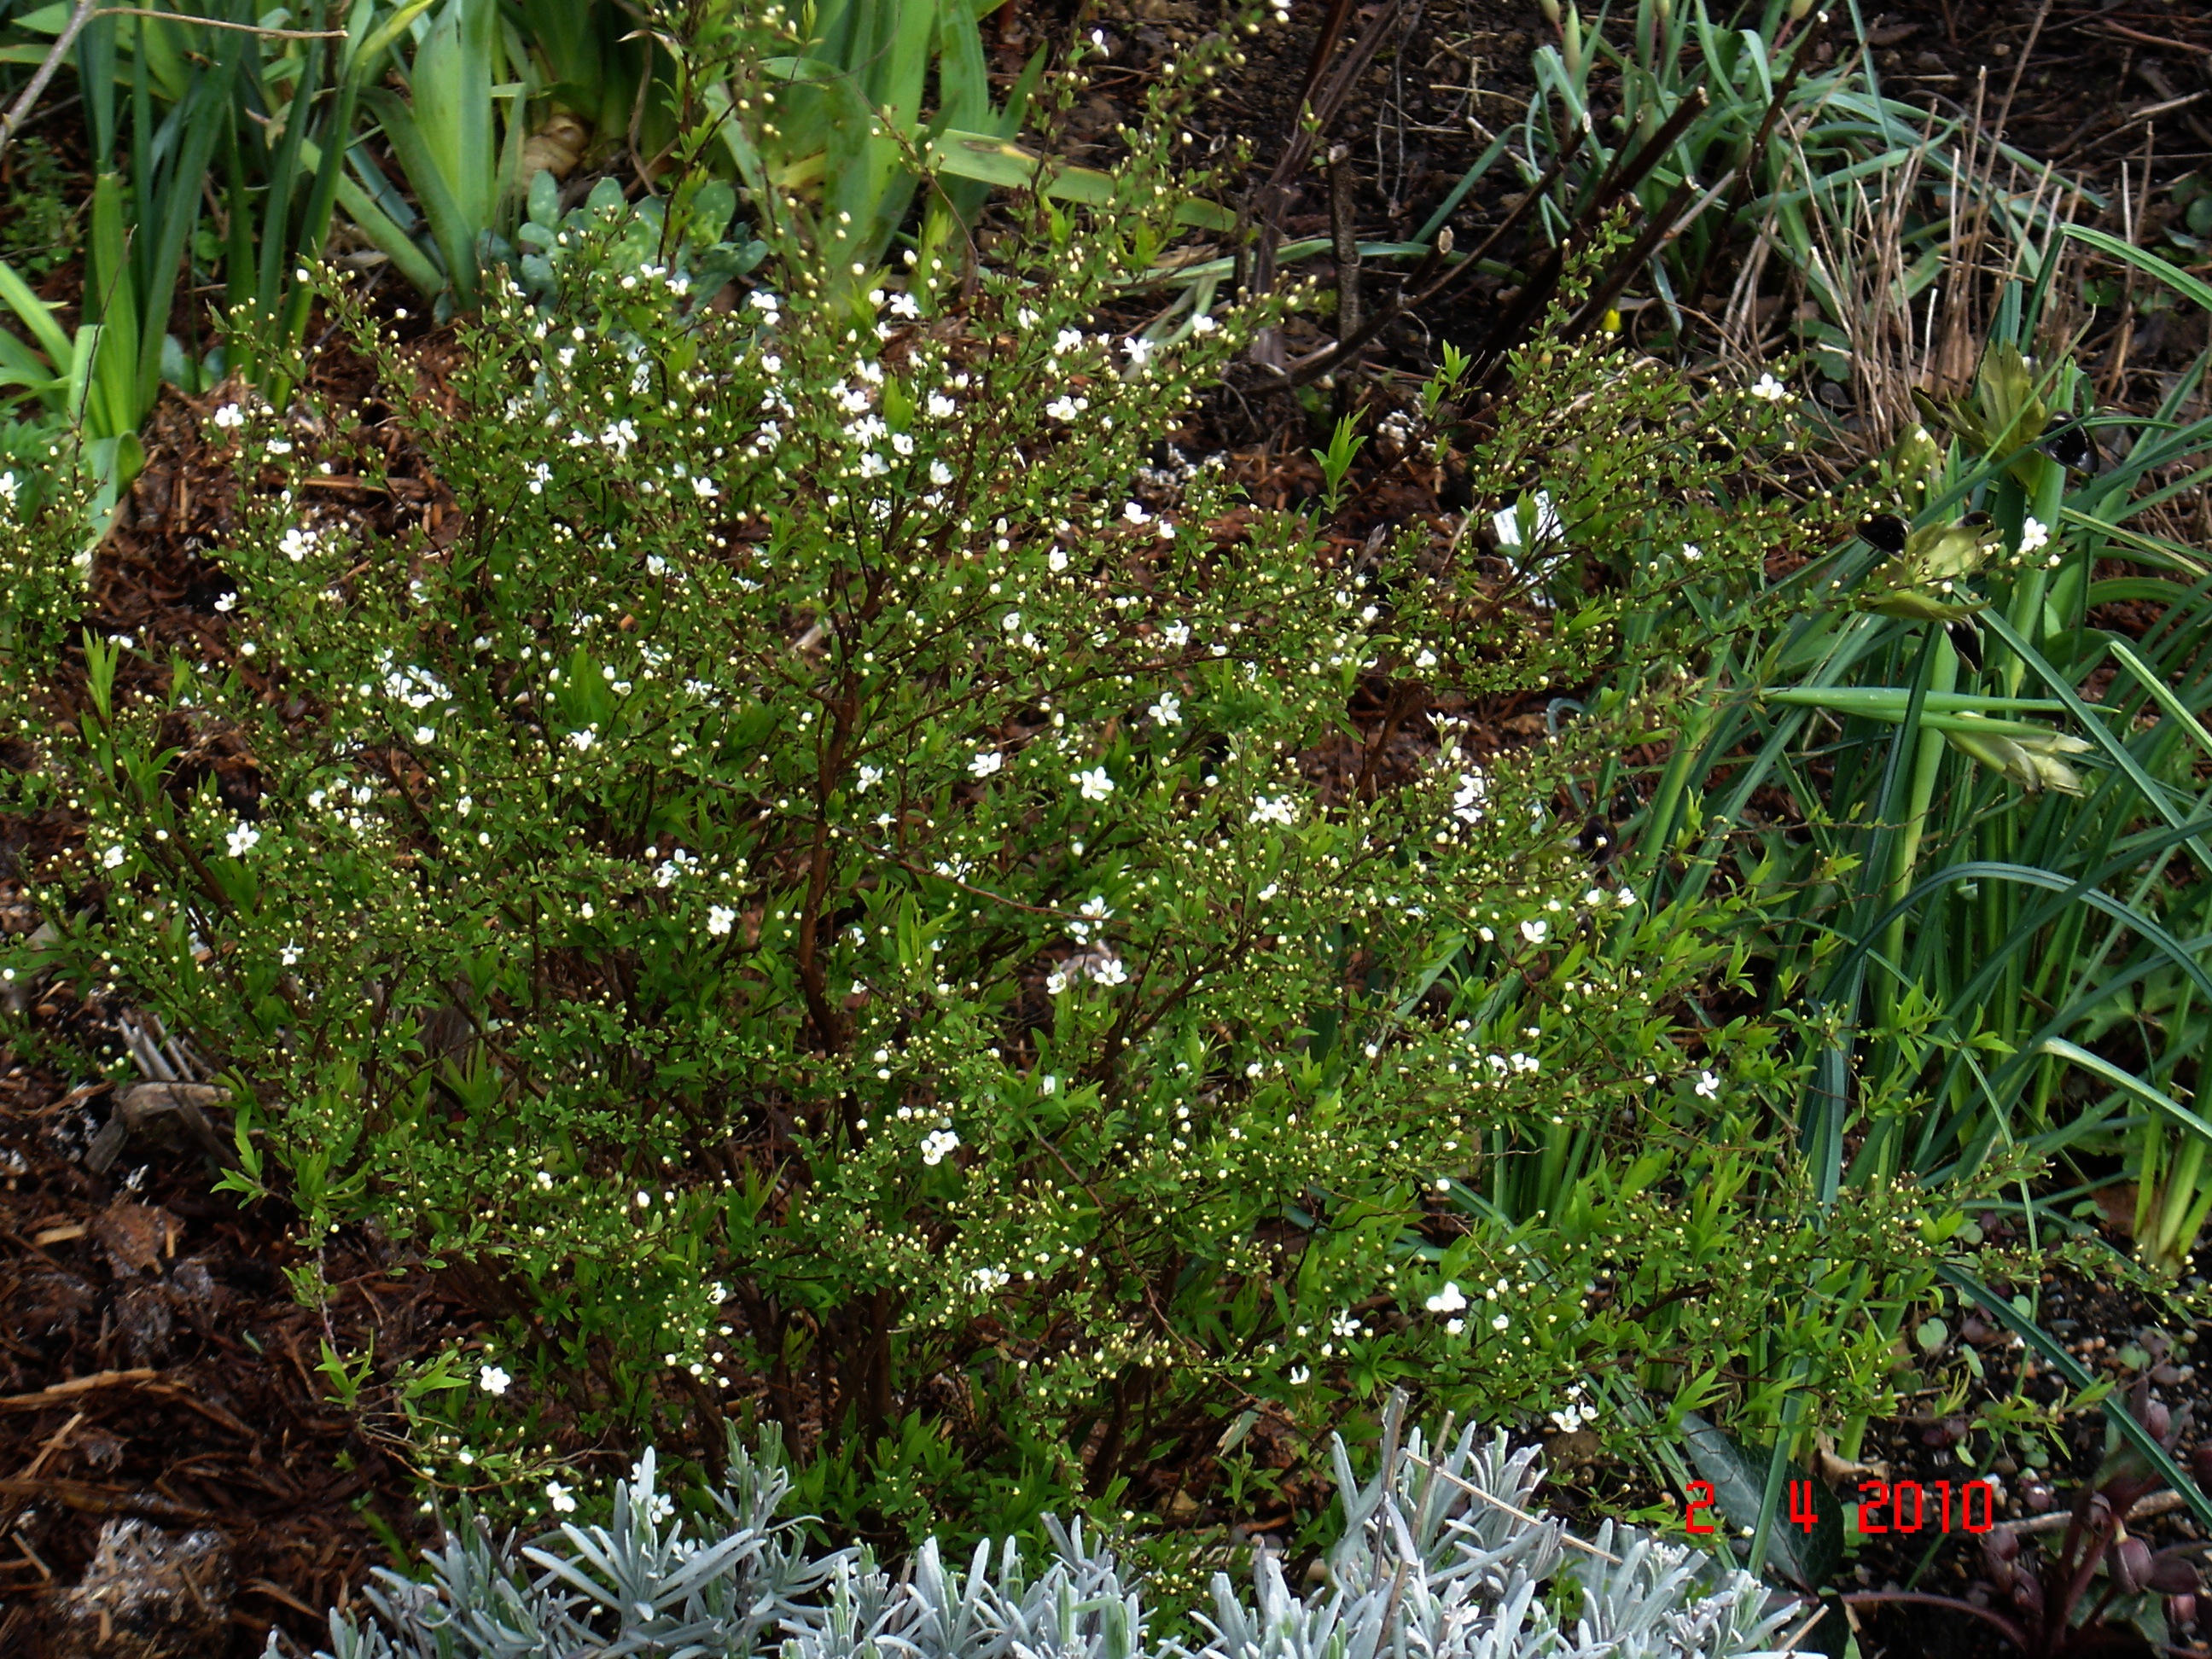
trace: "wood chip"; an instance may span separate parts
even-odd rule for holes
[[[33,1243],[40,1248],[81,1238],[87,1235],[88,1228],[82,1223],[72,1223],[49,1228],[33,1235]]]

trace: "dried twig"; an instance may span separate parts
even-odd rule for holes
[[[78,0],[77,5],[22,93],[0,120],[0,155],[3,155],[16,131],[21,128],[82,30],[93,19],[95,9],[91,0]]]

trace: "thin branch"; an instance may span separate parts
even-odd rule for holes
[[[78,4],[20,97],[0,120],[0,155],[3,155],[15,132],[20,129],[76,40],[95,13],[92,0],[78,0]]]
[[[293,40],[348,39],[347,30],[296,30],[264,27],[216,19],[191,16],[173,12],[132,7],[101,8],[90,15],[94,17],[131,16],[223,29],[270,38]]]
[[[1518,1520],[1533,1526],[1550,1526],[1557,1524],[1530,1514],[1429,1461],[1408,1452],[1405,1454],[1408,1461]],[[1621,1559],[1561,1528],[1560,1542],[1614,1565],[1621,1565]]]

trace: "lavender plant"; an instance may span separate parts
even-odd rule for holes
[[[776,1518],[790,1492],[773,1435],[754,1459],[733,1440],[726,1485],[712,1497],[720,1523],[691,1538],[655,1486],[656,1463],[649,1450],[616,1491],[611,1527],[565,1525],[520,1548],[478,1523],[448,1536],[422,1582],[380,1568],[366,1624],[334,1611],[325,1659],[518,1659],[527,1654],[745,1656],[779,1650],[783,1659],[857,1659],[891,1652],[921,1659],[1006,1659],[1040,1652],[1108,1659],[1359,1659],[1412,1650],[1445,1659],[1750,1659],[1766,1652],[1795,1609],[1743,1573],[1607,1522],[1592,1543],[1531,1512],[1540,1474],[1534,1454],[1468,1428],[1433,1445],[1417,1430],[1400,1439],[1401,1395],[1389,1407],[1378,1472],[1359,1481],[1342,1438],[1333,1441],[1343,1528],[1322,1589],[1304,1598],[1291,1592],[1276,1554],[1255,1556],[1253,1600],[1218,1573],[1198,1646],[1149,1637],[1145,1587],[1081,1522],[1050,1527],[1053,1549],[1038,1571],[1010,1540],[979,1545],[964,1574],[930,1538],[895,1579],[866,1547],[806,1557],[792,1520]],[[1565,1584],[1579,1611],[1562,1619],[1547,1589]]]

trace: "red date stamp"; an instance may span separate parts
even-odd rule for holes
[[[1957,1529],[1977,1534],[1990,1531],[1995,1524],[1996,1493],[1990,1482],[1978,1479],[1955,1486],[1948,1480],[1930,1482],[1868,1480],[1860,1483],[1861,1499],[1857,1505],[1857,1530],[1861,1534],[1911,1534],[1932,1526],[1946,1534]],[[1717,1531],[1712,1515],[1716,1502],[1714,1489],[1708,1481],[1691,1481],[1685,1505],[1685,1528],[1692,1534],[1711,1534]],[[1811,1480],[1792,1480],[1788,1483],[1786,1521],[1809,1534],[1818,1524],[1819,1516]]]

